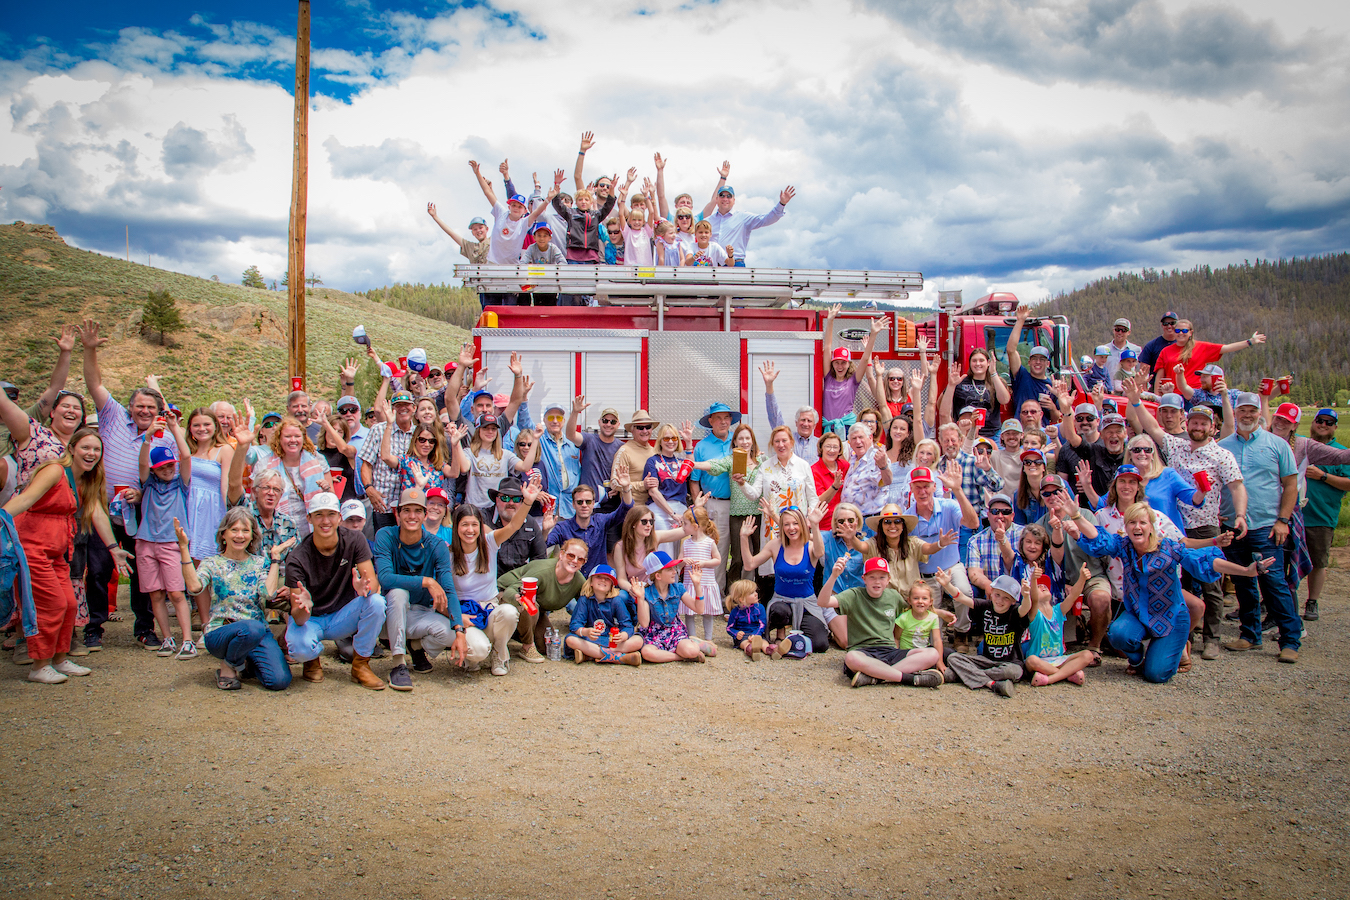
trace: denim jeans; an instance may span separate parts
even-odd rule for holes
[[[358,596],[341,609],[328,615],[312,616],[302,625],[297,625],[293,619],[286,630],[286,640],[289,653],[298,661],[316,660],[322,653],[322,641],[352,637],[356,655],[369,657],[373,655],[377,639],[383,630],[386,610],[385,600],[379,593],[366,597]]]
[[[248,666],[264,688],[275,691],[284,690],[291,683],[292,675],[280,647],[266,624],[259,620],[240,620],[208,631],[204,638],[207,650],[243,675]]]
[[[1189,641],[1189,628],[1184,617],[1173,625],[1168,635],[1161,637],[1152,637],[1142,623],[1131,613],[1125,610],[1109,626],[1108,636],[1112,647],[1124,654],[1133,666],[1137,667],[1144,680],[1153,683],[1166,683],[1176,674],[1184,651]],[[1147,649],[1142,643],[1148,639]]]
[[[968,559],[968,547],[971,537],[976,533],[976,529],[971,529],[961,525],[959,531],[959,538],[958,543],[960,560],[963,566],[969,566]]]
[[[1242,566],[1248,565],[1255,559],[1274,557],[1274,563],[1268,571],[1254,578],[1232,576],[1239,603],[1240,636],[1254,645],[1262,643],[1261,604],[1264,603],[1279,629],[1279,646],[1299,650],[1303,630],[1295,599],[1292,595],[1284,575],[1285,551],[1270,538],[1268,529],[1253,529],[1240,539],[1235,539],[1223,552],[1229,561]]]

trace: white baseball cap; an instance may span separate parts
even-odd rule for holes
[[[309,501],[307,507],[307,514],[312,514],[322,511],[327,511],[340,512],[340,505],[338,497],[333,492],[320,492],[312,497]]]
[[[354,499],[341,503],[340,513],[341,517],[344,521],[352,517],[366,518],[366,513],[365,508],[361,501]]]

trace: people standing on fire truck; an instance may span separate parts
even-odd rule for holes
[[[824,325],[823,355],[830,359],[830,370],[824,375],[822,396],[823,426],[825,430],[832,430],[847,439],[849,429],[857,420],[854,410],[855,397],[859,386],[869,369],[877,337],[886,326],[885,318],[874,319],[871,324],[860,363],[853,363],[851,353],[847,347],[834,347],[835,332],[834,323],[842,307],[836,303],[828,311]]]
[[[757,215],[733,211],[736,202],[735,189],[726,183],[731,164],[724,161],[716,191],[716,211],[706,217],[712,228],[711,242],[724,247],[729,246],[734,250],[734,266],[744,267],[750,234],[753,230],[774,224],[784,216],[787,205],[795,195],[795,188],[789,185],[780,192],[778,204],[765,214]]]

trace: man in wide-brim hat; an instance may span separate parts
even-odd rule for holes
[[[629,434],[629,439],[617,452],[612,463],[610,479],[612,484],[620,465],[626,463],[632,482],[633,504],[646,504],[650,493],[658,488],[657,478],[643,479],[642,475],[647,461],[656,451],[651,440],[659,423],[645,409],[638,409],[624,426]]]

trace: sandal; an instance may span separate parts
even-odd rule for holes
[[[117,612],[113,612],[109,614],[108,621],[115,622],[122,622],[123,618],[121,614]]]
[[[1134,676],[1138,674],[1138,668],[1132,664],[1128,665],[1127,666],[1125,671],[1128,676]]]
[[[240,679],[236,676],[224,676],[221,669],[217,669],[216,676],[216,685],[218,689],[227,691],[240,690],[242,686]]]
[[[1093,657],[1091,662],[1089,663],[1088,667],[1100,667],[1102,663],[1102,653],[1100,649],[1088,647],[1087,649],[1091,652]]]
[[[1181,659],[1177,670],[1177,674],[1184,674],[1189,672],[1192,667],[1192,662],[1189,643]]]

